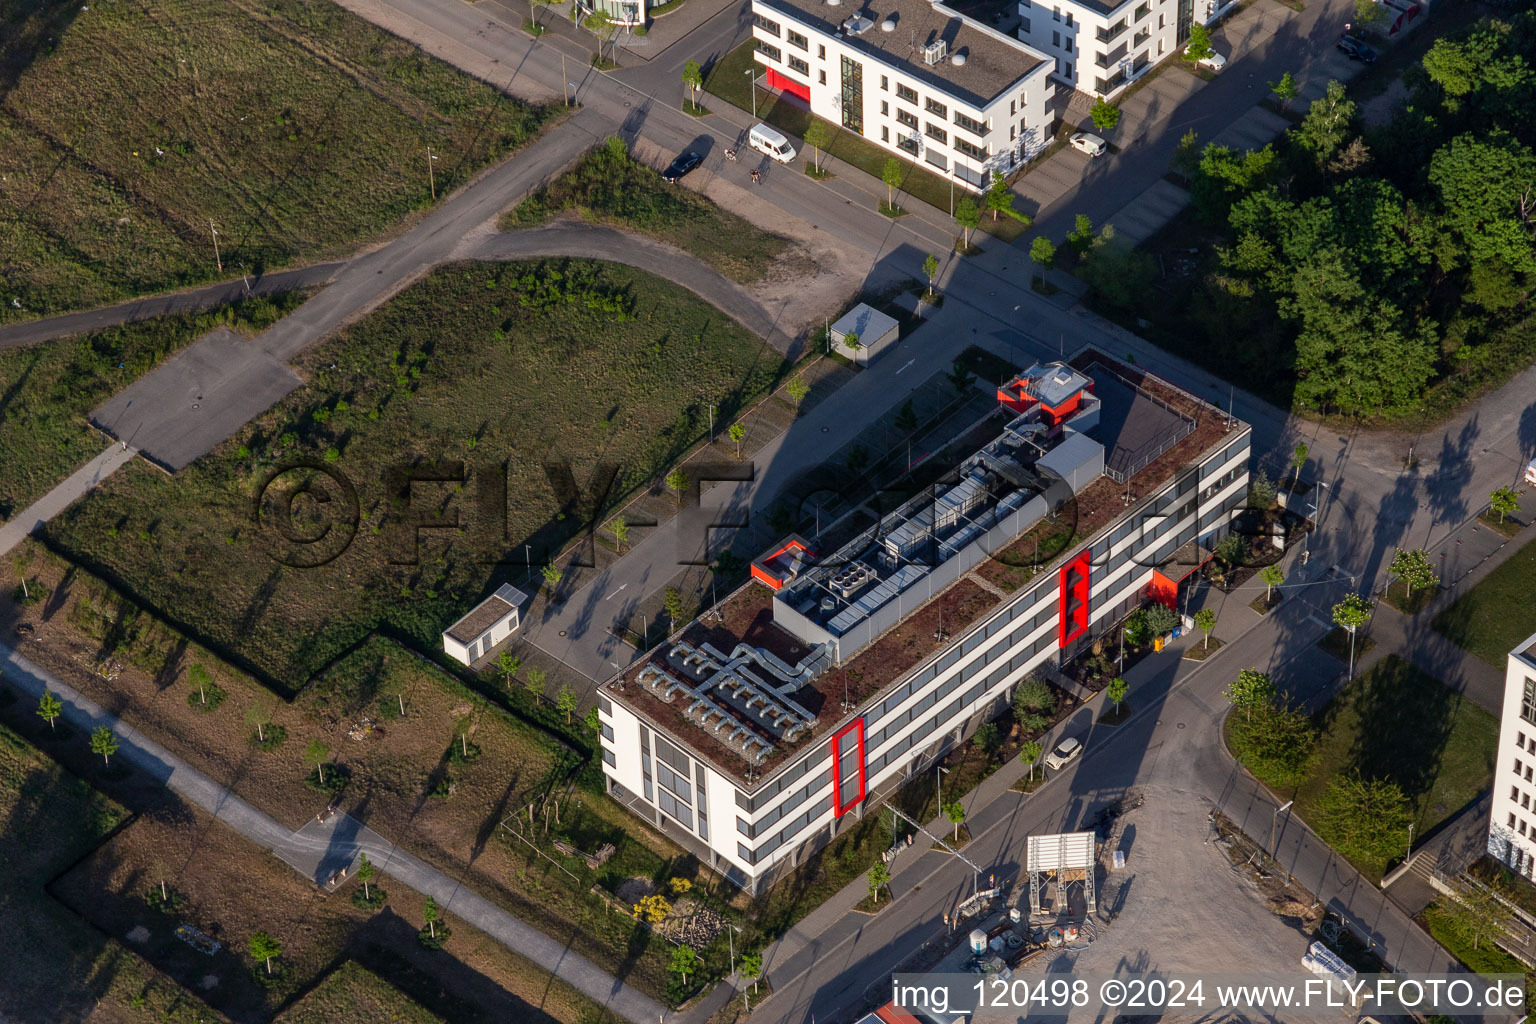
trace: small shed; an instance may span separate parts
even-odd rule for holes
[[[874,359],[879,357],[882,351],[895,344],[899,337],[899,324],[895,319],[861,302],[831,326],[830,331],[831,341],[835,351],[861,365],[866,365]],[[850,335],[856,335],[859,348],[855,349],[847,344]]]
[[[491,595],[442,633],[443,650],[468,667],[485,655],[520,627],[520,608],[528,602],[527,595],[508,584],[503,584]]]

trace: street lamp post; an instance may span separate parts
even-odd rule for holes
[[[1294,799],[1280,806],[1275,809],[1272,815],[1271,846],[1274,849],[1271,855],[1274,860],[1278,861],[1278,846],[1277,821],[1279,813],[1286,811],[1293,805]]]
[[[749,88],[752,98],[752,111],[754,120],[757,119],[755,97],[755,67],[747,69],[744,73],[749,76]]]
[[[936,777],[937,793],[940,813],[943,813],[942,788],[942,775],[947,774],[949,770],[940,766],[936,765]]]

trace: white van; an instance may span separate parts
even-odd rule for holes
[[[785,136],[767,125],[759,123],[749,130],[749,143],[750,147],[763,153],[776,161],[787,164],[795,158],[796,152]]]

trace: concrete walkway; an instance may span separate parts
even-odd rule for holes
[[[28,507],[0,526],[0,555],[9,552],[45,523],[64,510],[69,504],[104,480],[137,454],[137,449],[114,441],[97,456],[90,460],[68,478]]]
[[[294,833],[98,706],[7,646],[0,644],[0,664],[5,682],[31,700],[50,690],[63,701],[63,719],[85,732],[107,725],[121,743],[117,755],[261,847],[267,849],[318,884],[341,867],[350,867],[360,852],[366,852],[382,872],[423,895],[430,895],[448,912],[487,933],[509,949],[555,975],[595,1001],[636,1024],[660,1020],[665,1009],[648,996],[615,980],[612,976],[542,932],[522,922],[348,816],[339,814],[323,825],[312,822]]]

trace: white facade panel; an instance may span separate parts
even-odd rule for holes
[[[761,67],[806,88],[811,112],[834,125],[854,130],[844,118],[842,80],[845,57],[861,66],[860,135],[935,174],[975,192],[986,185],[993,169],[1007,175],[1043,150],[1052,138],[1050,62],[1023,42],[966,18],[966,32],[984,33],[1018,49],[1019,77],[1011,83],[999,83],[997,95],[980,102],[918,76],[897,60],[858,45],[857,38],[825,32],[781,9],[753,0],[753,35],[760,45],[755,57]],[[803,48],[791,36],[791,32],[807,41]],[[867,31],[879,35],[878,26]]]
[[[1536,650],[1536,634],[1507,656],[1506,683],[1495,769],[1487,849],[1490,854],[1524,877],[1536,880],[1536,734]]]

